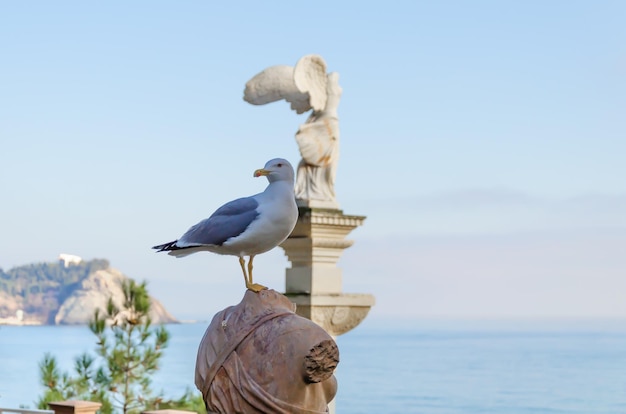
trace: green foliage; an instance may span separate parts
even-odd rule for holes
[[[161,401],[158,405],[151,408],[152,409],[171,409],[192,411],[201,414],[206,414],[206,409],[204,401],[201,394],[198,392],[193,392],[190,390],[188,388],[184,395],[178,399],[174,400],[166,401]]]
[[[164,408],[192,409],[198,412],[204,412],[202,399],[188,391],[178,400],[164,401],[162,395],[154,393],[151,387],[151,377],[159,368],[159,362],[169,341],[169,334],[163,326],[153,327],[149,318],[150,302],[145,282],[138,284],[132,280],[128,280],[123,283],[124,303],[119,307],[109,298],[105,314],[98,309],[88,327],[96,337],[96,358],[102,363],[96,369],[94,357],[84,354],[75,359],[75,376],[59,372],[55,359],[47,354],[40,364],[41,381],[46,389],[37,406],[45,409],[48,402],[55,400],[80,399],[98,401],[103,404],[101,414],[108,414],[117,409],[124,413],[136,413],[146,410]]]
[[[98,339],[97,354],[106,361],[106,368],[100,369],[98,378],[101,386],[112,394],[115,402],[120,405],[124,413],[137,410],[156,399],[152,395],[150,375],[158,370],[158,362],[162,355],[162,350],[167,346],[169,339],[169,334],[163,326],[153,329],[148,314],[150,307],[150,300],[144,283],[138,285],[133,280],[127,280],[122,286],[124,293],[124,304],[120,310],[110,298],[107,305],[107,313],[103,318],[97,310],[89,326]],[[113,338],[107,335],[107,327],[111,331]]]
[[[76,376],[71,376],[67,373],[60,373],[56,359],[51,355],[46,353],[39,365],[40,370],[41,382],[45,389],[44,393],[36,403],[39,409],[48,409],[48,403],[54,401],[81,400],[96,401],[102,403],[100,414],[110,414],[114,411],[110,400],[105,392],[97,386],[93,364],[94,360],[90,355],[83,354],[75,359],[75,368]]]

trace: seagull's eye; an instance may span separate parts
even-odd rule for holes
[[[277,167],[281,167],[284,165],[282,163],[278,163],[277,166]]]

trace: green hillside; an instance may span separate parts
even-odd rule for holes
[[[78,285],[93,272],[109,268],[109,261],[102,259],[94,259],[65,267],[63,262],[31,264],[14,268],[6,272],[0,269],[0,318],[15,314],[15,306],[19,306],[22,310],[28,313],[48,315],[46,319],[55,318],[52,311],[56,310]]]

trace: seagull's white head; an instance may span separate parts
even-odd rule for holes
[[[287,160],[280,158],[276,158],[269,161],[265,164],[264,168],[258,169],[254,172],[254,177],[266,176],[270,183],[277,181],[286,181],[292,183],[294,182],[294,170],[291,164]]]

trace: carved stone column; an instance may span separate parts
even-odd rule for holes
[[[299,206],[299,218],[294,230],[288,239],[281,245],[291,263],[291,268],[286,269],[286,294],[296,306],[296,312],[320,325],[333,336],[338,336],[354,328],[364,319],[375,302],[374,296],[370,294],[342,294],[342,271],[337,266],[337,262],[344,250],[352,245],[354,241],[344,238],[353,230],[364,223],[365,216],[346,215],[339,209],[319,209]]]

